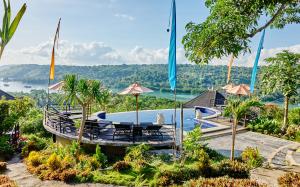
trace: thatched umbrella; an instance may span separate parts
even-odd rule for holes
[[[135,96],[136,98],[136,123],[138,126],[138,96],[143,93],[147,93],[152,92],[154,91],[148,88],[144,87],[137,83],[135,83],[131,85],[119,93],[121,95],[126,95],[131,94]]]
[[[62,89],[64,85],[64,81],[61,81],[57,83],[49,86],[48,89],[51,90],[59,91],[62,90]]]
[[[232,84],[228,84],[224,86],[223,85],[222,89],[227,90],[229,90],[233,88],[235,86]]]
[[[250,95],[250,87],[248,85],[244,84],[240,84],[240,85],[235,86],[231,89],[226,90],[228,93],[240,96],[243,95],[247,96]]]

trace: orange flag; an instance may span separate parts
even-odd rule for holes
[[[228,73],[227,80],[227,84],[230,82],[231,70],[232,65],[234,60],[234,56],[232,55],[230,60],[228,64]]]
[[[53,45],[52,54],[51,60],[50,71],[49,76],[50,80],[54,80],[55,68],[55,48]]]
[[[59,20],[57,29],[55,34],[53,46],[52,51],[51,58],[51,62],[49,74],[49,78],[50,80],[54,80],[55,74],[55,46],[56,44],[58,47],[58,42],[57,44],[59,37],[60,23],[61,19],[61,17]]]

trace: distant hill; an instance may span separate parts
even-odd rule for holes
[[[169,89],[167,65],[159,64],[161,65],[111,65],[89,66],[56,66],[56,77],[55,82],[61,80],[65,74],[77,74],[81,77],[93,79],[98,79],[102,81],[104,85],[111,89],[121,89],[136,81],[146,86],[156,90],[167,91]],[[227,66],[213,66],[205,65],[207,66],[189,65],[178,65],[178,91],[193,94],[208,88],[214,87],[215,88],[220,87],[226,84],[227,74]],[[0,78],[11,79],[27,83],[45,84],[48,82],[49,66],[43,65],[13,65],[9,66],[0,66]],[[250,84],[251,68],[245,67],[232,67],[232,82],[236,84],[243,83]]]

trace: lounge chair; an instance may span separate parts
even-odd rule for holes
[[[132,136],[132,127],[134,124],[130,122],[120,122],[120,124],[114,124],[115,129],[113,133],[113,141],[115,138],[115,136],[127,136],[130,140]]]
[[[153,125],[151,126],[147,126],[144,130],[144,131],[147,135],[149,138],[157,137],[161,137],[162,141],[163,139],[163,135],[161,131],[159,130],[163,127],[160,125]]]

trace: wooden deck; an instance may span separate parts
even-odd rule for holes
[[[93,129],[85,129],[82,141],[82,143],[87,144],[98,144],[104,146],[117,146],[126,147],[131,145],[135,145],[143,143],[150,145],[154,147],[165,147],[174,145],[174,126],[170,125],[164,125],[160,130],[163,136],[154,136],[143,132],[141,135],[131,135],[129,138],[128,135],[117,135],[113,136],[115,129],[113,124],[99,128]],[[44,109],[44,122],[43,124],[45,129],[51,133],[61,138],[71,141],[78,140],[78,130],[69,120],[73,118],[71,116],[67,117],[55,112]],[[100,121],[94,122],[99,123]]]

